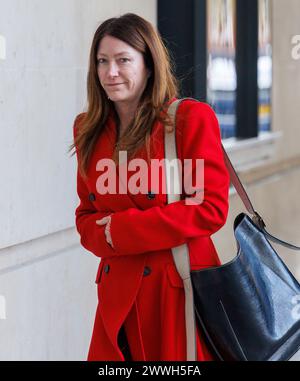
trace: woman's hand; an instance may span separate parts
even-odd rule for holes
[[[102,225],[106,224],[104,233],[105,231],[106,240],[112,247],[113,249],[114,247],[112,241],[111,235],[110,232],[111,216],[113,215],[108,215],[110,216],[103,217],[102,219],[98,220],[96,220],[96,224],[101,225]]]

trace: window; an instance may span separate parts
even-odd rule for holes
[[[258,39],[258,79],[259,119],[259,131],[269,131],[271,122],[271,99],[272,77],[272,57],[271,36],[270,13],[270,0],[259,0],[259,19],[258,26],[259,24]]]
[[[193,97],[209,103],[216,112],[220,126],[222,140],[235,139],[237,140],[256,138],[262,132],[269,132],[271,128],[272,55],[271,42],[270,12],[271,0],[158,0],[158,28],[171,53],[175,63],[176,75],[181,81],[181,97]]]
[[[208,0],[207,3],[207,102],[212,106],[216,113],[220,124],[222,138],[227,138],[235,136],[236,114],[236,79],[235,56],[235,34],[236,29],[235,20],[236,14],[235,10],[236,5],[235,0]]]

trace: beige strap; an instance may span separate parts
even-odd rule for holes
[[[183,280],[185,296],[185,311],[186,333],[187,357],[187,361],[197,361],[196,330],[196,325],[193,295],[193,291],[190,274],[190,268],[189,253],[187,243],[179,246],[172,248],[172,253],[177,270]],[[172,133],[167,133],[165,128],[165,164],[166,182],[167,200],[168,204],[180,200],[182,182],[180,177],[179,164],[176,148],[176,139],[175,128]],[[176,129],[176,110],[182,98],[171,103],[168,110],[168,113],[175,122],[174,124]]]

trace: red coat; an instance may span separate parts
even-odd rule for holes
[[[116,126],[112,112],[109,117],[105,129],[99,138],[92,156],[88,172],[88,180],[84,182],[77,170],[77,191],[80,201],[75,213],[76,217],[76,225],[83,247],[101,259],[96,278],[98,294],[98,303],[88,356],[88,360],[115,360],[124,361],[124,356],[118,345],[118,335],[120,328],[124,323],[133,360],[186,360],[186,346],[183,283],[173,261],[171,248],[187,242],[189,250],[191,269],[198,269],[221,264],[210,236],[217,231],[225,224],[228,212],[228,202],[230,178],[223,157],[219,125],[214,112],[207,104],[186,99],[178,106],[176,134],[177,152],[179,158],[204,159],[204,201],[198,205],[186,205],[184,199],[167,205],[167,196],[160,190],[153,198],[145,194],[99,194],[96,189],[96,182],[101,172],[96,172],[96,162],[102,158],[111,158],[116,137]],[[151,143],[157,150],[155,158],[164,159],[164,130],[161,122],[156,122],[151,133]],[[110,231],[114,248],[107,243],[104,231],[105,225],[97,225],[95,221],[112,214]],[[198,361],[213,359],[198,333],[197,339]],[[145,150],[141,149],[137,157],[146,158]],[[76,123],[83,114],[79,114],[74,123],[74,135],[76,132]],[[128,170],[128,180],[133,173]],[[151,188],[149,180],[149,192]]]

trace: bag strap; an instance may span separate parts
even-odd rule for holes
[[[223,151],[225,163],[230,175],[230,179],[239,196],[248,212],[252,215],[252,220],[260,229],[265,235],[268,238],[272,241],[293,250],[300,250],[300,247],[277,238],[268,232],[265,228],[265,223],[261,216],[255,211],[253,206],[248,195],[237,174],[222,144]],[[168,109],[168,113],[175,122],[175,129],[176,127],[176,112],[178,107],[180,103],[186,99],[193,100],[199,102],[199,100],[189,97],[178,99],[171,103]]]
[[[196,326],[196,321],[194,307],[193,291],[190,271],[189,252],[186,242],[185,244],[171,248],[175,266],[183,281],[185,297],[185,313],[186,335],[186,349],[187,353],[186,355],[187,361],[197,361]],[[176,139],[175,128],[172,133],[167,133],[165,128],[165,161],[167,200],[168,204],[180,200],[180,189],[179,172],[176,148]],[[175,118],[178,102],[174,101],[168,108],[168,112],[172,118]],[[172,171],[170,171],[170,166],[166,163],[175,160],[175,165]],[[171,193],[170,189],[172,183],[177,191]]]

